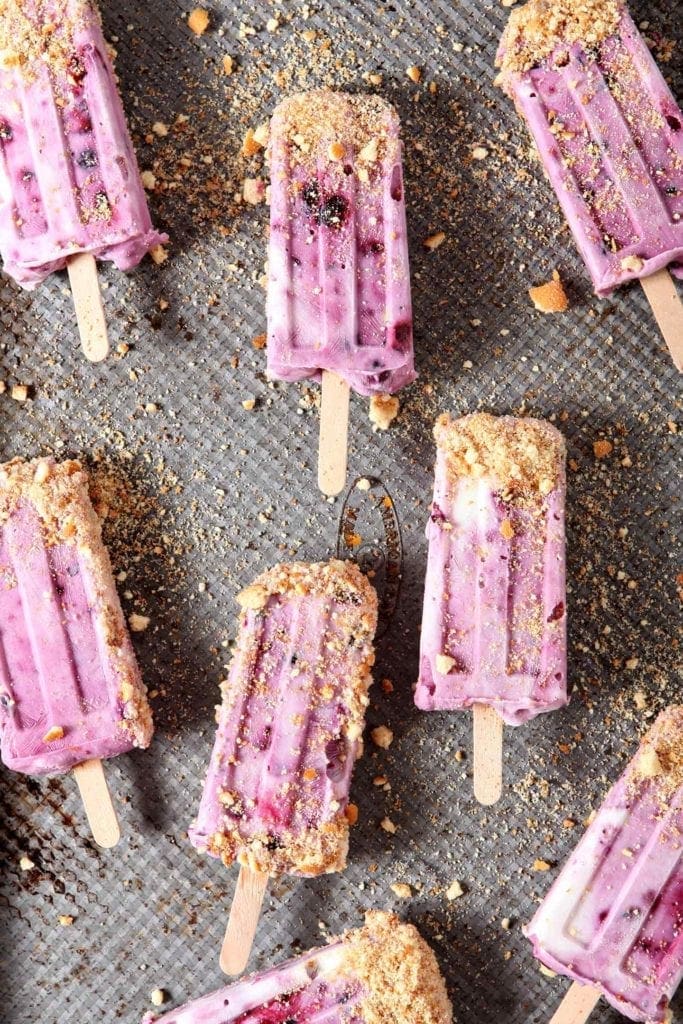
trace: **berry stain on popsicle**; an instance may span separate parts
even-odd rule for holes
[[[149,250],[167,239],[153,228],[98,12],[90,0],[56,0],[50,5],[34,0],[27,3],[10,0],[0,10],[0,96],[3,102],[0,135],[0,244],[5,271],[24,288],[33,289],[54,271],[66,268],[70,276],[79,329],[86,356],[96,362],[108,352],[107,333],[97,281],[95,259],[112,261],[121,271],[135,267]]]
[[[295,95],[282,102],[273,113],[270,136],[271,206],[268,266],[268,376],[281,380],[322,379],[321,437],[318,482],[326,495],[338,495],[346,484],[346,455],[350,388],[365,396],[395,392],[414,380],[412,314],[399,119],[391,106],[378,97],[319,90]]]

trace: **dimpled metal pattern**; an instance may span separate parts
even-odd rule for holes
[[[282,91],[261,83],[262,109],[244,109],[239,97],[256,51],[281,49],[284,68],[291,37],[307,29],[329,39],[345,86],[353,52],[361,70],[382,73],[381,93],[397,107],[403,123],[418,381],[401,396],[402,415],[387,434],[372,434],[365,400],[353,399],[349,479],[377,476],[393,496],[404,540],[404,575],[396,614],[378,649],[377,681],[368,725],[389,725],[395,736],[387,752],[368,740],[351,789],[359,810],[347,873],[311,881],[286,878],[270,887],[252,965],[263,968],[360,920],[366,907],[394,907],[419,926],[439,955],[459,1019],[486,1024],[542,1024],[568,985],[541,975],[520,932],[583,828],[581,824],[634,751],[646,717],[680,696],[675,638],[680,542],[680,445],[676,431],[678,379],[637,287],[597,301],[511,105],[494,87],[493,56],[509,9],[491,0],[340,4],[266,7],[214,0],[211,30],[197,40],[183,19],[192,4],[104,3],[105,30],[118,49],[118,70],[143,169],[151,165],[155,147],[143,140],[154,122],[192,116],[168,173],[185,157],[201,185],[225,168],[233,192],[248,169],[235,158],[245,129],[266,119]],[[258,282],[265,255],[266,207],[238,209],[220,232],[207,226],[183,187],[150,197],[155,223],[174,237],[169,262],[126,277],[107,267],[102,273],[113,345],[130,344],[128,356],[89,367],[77,351],[66,279],[58,275],[29,297],[4,279],[0,285],[0,378],[32,387],[29,403],[0,394],[0,443],[3,459],[42,452],[101,459],[133,483],[141,502],[128,501],[131,545],[111,543],[126,611],[150,615],[150,629],[134,637],[144,675],[152,691],[158,729],[152,749],[116,759],[107,768],[125,836],[110,854],[92,846],[72,776],[38,781],[0,770],[0,989],[3,1024],[69,1024],[89,1020],[137,1024],[159,986],[176,1005],[222,984],[217,960],[235,875],[192,849],[184,833],[196,810],[214,732],[213,711],[235,629],[235,592],[270,564],[288,557],[319,559],[335,552],[340,504],[325,503],[315,488],[317,415],[307,407],[308,385],[267,385],[264,353],[250,344],[265,328],[264,295]],[[569,444],[568,556],[571,706],[505,734],[507,788],[492,811],[477,807],[471,794],[470,715],[419,713],[412,704],[426,552],[424,526],[432,491],[432,420],[444,409],[459,414],[476,409],[555,416]],[[679,43],[664,70],[681,96],[681,0],[637,0],[633,14],[662,51],[668,38]],[[557,266],[567,285],[572,308],[563,316],[545,317],[531,307],[526,288],[547,280]],[[269,34],[265,22],[279,10],[296,22]],[[223,54],[237,55],[237,77],[219,78]],[[618,1016],[602,1003],[590,1019],[597,1024],[616,1024]],[[413,885],[413,900],[400,901],[389,887],[399,881]],[[602,437],[613,443],[612,454],[596,460],[592,444]],[[421,243],[439,230],[447,237],[433,252]],[[125,526],[110,516],[104,530],[114,539]],[[424,69],[419,87],[405,75],[410,64]],[[450,902],[445,892],[456,879],[465,895]],[[312,60],[303,85],[321,81]],[[379,826],[386,816],[397,826],[393,836]],[[240,23],[258,31],[240,40]],[[36,867],[19,869],[25,854]],[[392,789],[372,783],[385,775]]]

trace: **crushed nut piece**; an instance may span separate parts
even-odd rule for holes
[[[390,888],[399,899],[411,899],[413,894],[411,886],[405,883],[395,883],[390,886]]]
[[[382,829],[387,832],[394,835],[397,831],[397,826],[387,817],[382,819],[380,824]]]
[[[446,896],[449,901],[453,901],[464,895],[464,890],[461,884],[458,880],[454,880],[451,884],[446,892]]]
[[[395,395],[378,394],[372,396],[370,400],[369,411],[370,422],[380,430],[387,430],[393,421],[398,415],[400,408],[399,400]]]
[[[43,743],[50,743],[62,739],[64,736],[64,731],[63,727],[56,725],[50,727],[43,737]]]
[[[607,440],[596,440],[593,445],[594,456],[599,459],[609,456],[613,450],[613,444]]]
[[[456,663],[455,659],[450,656],[443,654],[438,654],[435,659],[435,665],[437,673],[444,675],[448,675],[452,670]]]
[[[423,242],[424,247],[431,251],[435,250],[444,242],[446,237],[445,232],[439,231],[427,237]]]
[[[150,994],[150,1000],[154,1006],[161,1006],[165,1002],[167,998],[167,994],[164,990],[160,988],[155,988]]]
[[[128,619],[130,627],[133,632],[144,632],[149,626],[150,622],[150,618],[133,612]]]
[[[388,749],[393,741],[393,732],[387,726],[379,726],[371,731],[372,739],[375,745],[383,749]]]
[[[569,307],[569,302],[558,271],[554,270],[551,281],[539,286],[529,288],[529,295],[536,309],[544,313],[554,313],[566,311]]]
[[[188,26],[195,35],[200,36],[208,29],[210,18],[208,13],[205,9],[199,8],[195,8],[190,14],[188,18]]]

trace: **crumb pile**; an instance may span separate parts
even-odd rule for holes
[[[523,72],[540,64],[555,51],[558,46],[569,46],[578,41],[589,47],[598,44],[616,31],[623,7],[619,0],[531,0],[526,4],[512,12],[501,46],[499,64],[505,73]]]
[[[512,495],[549,495],[562,473],[566,449],[562,435],[550,424],[542,420],[498,417],[483,413],[477,413],[454,421],[449,414],[443,414],[438,420],[434,431],[438,446],[445,454],[449,476],[454,480],[464,476],[491,478],[496,488]]]

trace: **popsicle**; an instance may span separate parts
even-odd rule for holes
[[[280,564],[263,574],[237,596],[241,611],[237,642],[226,682],[222,684],[223,702],[218,714],[217,734],[198,814],[189,832],[192,845],[231,866],[237,860],[242,869],[220,960],[226,973],[240,973],[246,965],[268,878],[285,873],[309,877],[345,868],[350,826],[355,810],[348,802],[353,763],[360,755],[377,617],[377,594],[353,562],[332,562]]]
[[[598,295],[606,295],[628,280],[640,279],[678,369],[683,369],[683,307],[670,274],[683,278],[683,113],[621,0],[532,0],[512,13],[499,50],[500,81],[530,129],[544,167],[559,200]]]
[[[514,726],[567,704],[565,554],[565,444],[561,434],[547,421],[477,413],[455,420],[447,413],[438,419],[435,428],[437,447],[434,498],[427,530],[429,545],[416,702],[423,711],[474,709],[474,794],[484,803],[495,803],[502,790],[502,722]]]
[[[349,931],[323,948],[311,951],[276,968],[251,976],[159,1017],[150,1012],[144,1016],[144,1024],[248,1024],[370,1024],[452,1024],[452,1009],[434,953],[413,925],[403,923],[396,915],[381,911],[371,911],[366,914],[364,927]]]
[[[578,1024],[586,1020],[601,995],[623,1015],[635,1021],[671,1022],[670,1002],[683,976],[683,704],[664,711],[644,737],[637,753],[609,794],[525,932],[533,944],[535,956],[549,969],[573,979],[573,987],[555,1017],[557,1024],[566,1024],[571,1007],[583,998],[585,1011],[570,1018]]]
[[[326,494],[338,494],[346,481],[346,439],[349,409],[349,387],[362,395],[393,393],[414,380],[411,294],[399,119],[394,109],[380,97],[317,90],[292,96],[277,106],[272,118],[269,150],[271,207],[267,299],[268,330],[267,363],[269,377],[283,380],[322,379],[320,486]]]
[[[17,459],[0,466],[0,744],[3,763],[13,771],[37,775],[75,771],[95,840],[105,847],[115,845],[120,833],[100,761],[149,744],[154,726],[115,586],[110,562],[102,541],[100,523],[89,499],[87,474],[78,461],[28,460]]]
[[[97,280],[96,259],[111,261],[125,271],[137,265],[149,249],[167,239],[153,228],[97,8],[88,0],[7,0],[0,9],[0,246],[5,272],[30,290],[56,270],[68,268],[85,355],[94,360],[103,359],[109,346]]]

